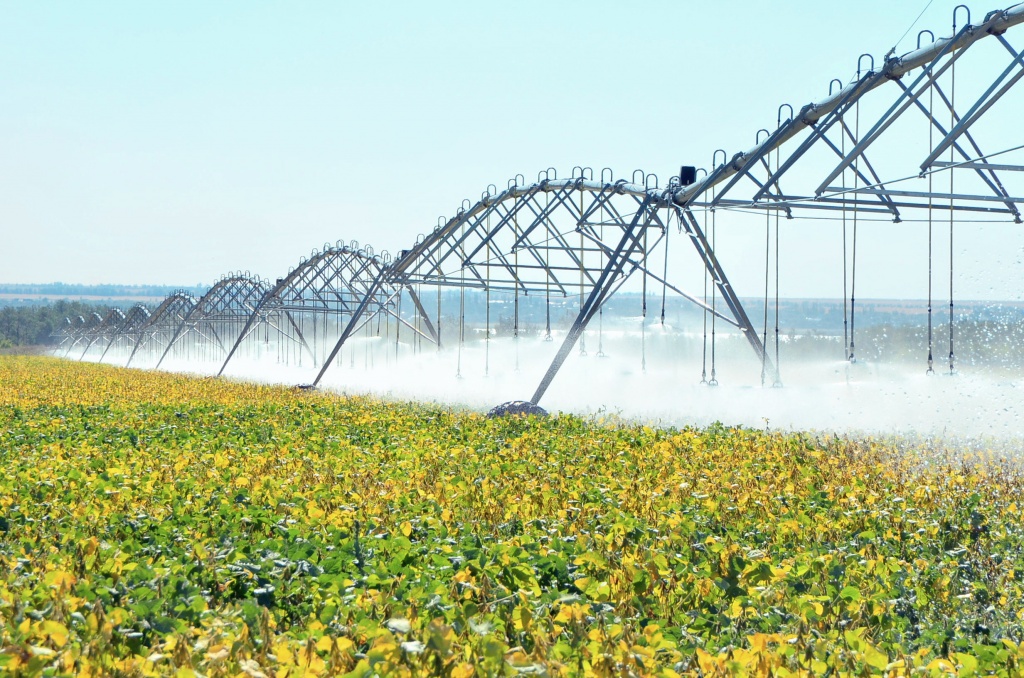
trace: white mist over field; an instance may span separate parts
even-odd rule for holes
[[[900,435],[957,440],[997,440],[1014,445],[1024,440],[1024,371],[965,366],[949,377],[948,367],[937,360],[934,375],[925,375],[925,364],[849,362],[842,360],[842,345],[837,343],[838,360],[806,359],[788,354],[783,343],[781,376],[784,387],[772,388],[773,374],[766,375],[766,386],[761,386],[761,365],[743,339],[734,335],[718,340],[716,365],[719,385],[714,388],[700,383],[704,364],[701,338],[655,328],[641,331],[587,332],[585,356],[575,347],[539,404],[546,409],[605,419],[624,419],[666,426],[706,425],[716,422],[761,428],[878,435]],[[347,394],[370,394],[391,399],[424,401],[485,411],[505,401],[530,399],[562,341],[557,334],[552,342],[533,337],[467,341],[461,352],[456,348],[437,349],[425,343],[418,350],[379,338],[355,338],[346,346],[319,384],[322,389]],[[309,384],[317,374],[315,367],[277,364],[269,347],[264,358],[232,359],[225,377],[286,385]],[[162,370],[215,374],[220,364],[167,361]],[[119,360],[108,355],[105,362],[117,364]],[[710,353],[705,367],[710,378]]]

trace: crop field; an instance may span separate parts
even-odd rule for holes
[[[305,675],[750,675],[977,674],[1022,675],[1024,658],[1024,543],[1022,477],[1018,460],[997,454],[723,427],[671,430],[559,417],[492,419],[435,405],[407,404],[30,357],[0,357],[0,673],[17,676],[54,675],[300,676]]]

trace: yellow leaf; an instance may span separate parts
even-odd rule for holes
[[[50,620],[42,622],[42,631],[53,643],[59,647],[63,647],[67,643],[69,634],[68,630],[62,623]]]
[[[68,572],[61,570],[54,570],[45,576],[44,581],[47,585],[55,588],[62,589],[66,587],[70,588],[76,581],[74,575]]]
[[[977,658],[971,655],[963,653],[956,653],[955,656],[961,667],[960,675],[971,675],[975,673],[978,666],[978,662]]]
[[[403,535],[408,538],[412,533],[412,526],[409,521],[405,521],[400,525],[400,530]]]
[[[286,641],[279,641],[274,648],[274,653],[277,657],[279,664],[286,665],[294,663],[294,656],[289,647]]]
[[[869,645],[867,645],[864,652],[865,661],[871,666],[880,670],[885,670],[889,663],[889,659],[886,654]]]
[[[936,671],[936,670],[948,673],[956,673],[954,666],[948,661],[944,659],[938,658],[928,664],[925,668],[930,672]]]

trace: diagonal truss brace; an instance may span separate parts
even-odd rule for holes
[[[997,37],[1014,57],[1010,63],[961,119],[957,125],[940,141],[921,165],[922,172],[927,170],[938,157],[977,120],[986,112],[1014,85],[1024,76],[1024,52],[1017,53],[1001,35]],[[1003,83],[1013,70],[1019,66],[1020,70],[1007,81]]]
[[[746,312],[723,270],[699,223],[689,208],[683,208],[685,219],[681,221],[692,242],[735,319],[737,327],[741,330],[753,349],[758,359],[764,362],[767,371],[773,372],[775,368]]]
[[[642,236],[652,215],[651,204],[653,200],[649,195],[642,203],[630,224],[624,228],[623,235],[583,305],[557,353],[531,399],[532,404],[538,404],[557,373],[569,355],[591,320],[604,303],[634,252],[641,246]],[[640,225],[641,217],[645,222]]]
[[[311,386],[316,387],[334,360],[344,344],[357,328],[357,323],[364,313],[367,307],[383,286],[385,282],[386,270],[380,269],[357,307],[353,312],[347,325],[330,353],[325,360]]]
[[[971,27],[966,25],[955,38],[947,43],[922,70],[922,71],[910,86],[903,88],[903,92],[867,133],[855,141],[855,146],[821,182],[815,193],[820,196],[833,181],[845,170],[887,129],[899,118],[902,113],[914,103],[921,94],[930,86],[968,50],[970,43],[953,54],[949,60],[936,72],[935,67],[951,50],[953,46]],[[924,85],[915,94],[915,90],[923,81]],[[893,58],[887,65],[897,61]]]

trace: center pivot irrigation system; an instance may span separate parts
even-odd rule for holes
[[[762,384],[780,385],[778,312],[780,220],[820,219],[841,230],[845,357],[855,361],[858,226],[881,220],[927,231],[928,372],[940,345],[933,326],[933,282],[949,274],[948,366],[954,372],[954,237],[957,226],[985,221],[1022,223],[1018,204],[1024,202],[1024,105],[1008,94],[1024,74],[1024,55],[1007,40],[1006,32],[1024,21],[1024,3],[972,20],[963,4],[954,11],[952,36],[938,39],[928,30],[917,34],[918,49],[901,56],[860,56],[854,78],[829,83],[829,97],[798,109],[780,105],[774,130],[758,130],[753,148],[731,155],[715,151],[710,170],[685,166],[663,186],[654,175],[637,170],[628,181],[577,166],[567,179],[548,168],[532,184],[519,174],[501,191],[494,185],[396,256],[354,243],[325,246],[272,284],[242,272],[224,277],[199,299],[180,291],[151,311],[142,306],[68,320],[60,351],[72,358],[122,356],[125,365],[161,366],[167,359],[218,364],[221,375],[239,355],[310,367],[316,386],[347,345],[376,338],[417,347],[458,346],[460,372],[467,335],[467,307],[482,303],[484,351],[495,334],[492,306],[499,304],[510,336],[561,342],[530,401],[536,405],[575,347],[585,354],[585,331],[607,302],[630,278],[643,290],[643,316],[648,314],[648,297],[660,304],[663,324],[667,294],[678,295],[702,309],[704,341],[702,383],[716,384],[716,325],[723,322],[744,336],[760,365]],[[764,265],[763,314],[752,320],[729,280],[716,249],[717,230],[741,219],[763,228]],[[671,235],[682,237],[693,266],[703,270],[704,292],[689,295],[678,282],[682,265],[668,254]],[[936,261],[937,243],[949,237],[948,261]],[[769,309],[774,307],[774,333],[769,330]]]

